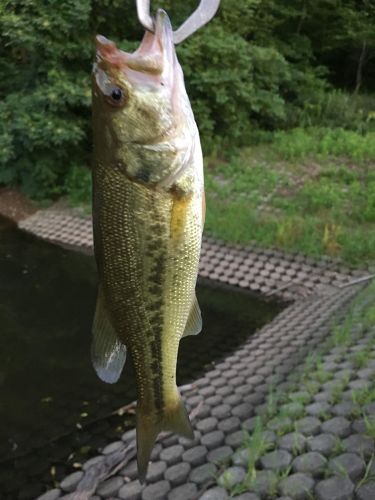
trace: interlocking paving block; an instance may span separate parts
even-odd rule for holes
[[[292,465],[295,472],[306,473],[310,474],[314,476],[318,476],[324,472],[325,467],[327,460],[324,456],[319,453],[315,452],[308,452],[295,458]]]
[[[36,500],[57,500],[61,495],[61,490],[56,488],[51,490],[50,490],[38,497]]]
[[[134,428],[132,429],[127,431],[122,435],[121,439],[127,444],[134,440],[136,437],[136,428]]]
[[[358,500],[373,500],[375,497],[375,481],[373,480],[367,482],[361,486],[360,486],[356,492],[356,496]]]
[[[123,478],[118,476],[115,476],[101,483],[98,487],[96,491],[97,494],[103,498],[108,498],[116,494],[117,492],[122,486],[124,482]]]
[[[299,418],[303,416],[305,412],[305,408],[302,403],[294,402],[290,402],[292,403],[285,404],[281,406],[280,410],[283,414],[287,415],[291,418],[296,419],[294,418]]]
[[[276,263],[270,262],[271,257],[267,254],[268,250],[255,247],[252,252],[254,256],[249,260],[249,248],[243,247],[239,256],[238,251],[233,245],[220,244],[209,238],[203,237],[200,270],[202,276],[207,277],[252,290],[257,290],[263,293],[272,293],[287,300],[291,298],[298,298],[313,293],[320,287],[327,285],[335,291],[335,286],[344,284],[352,279],[353,272],[349,269],[343,268],[342,272],[330,272],[327,268],[333,263],[321,261],[317,262],[304,258],[300,265],[297,261],[301,256],[288,254],[281,252]],[[92,223],[90,219],[86,219],[50,209],[43,211],[39,211],[19,223],[19,227],[51,241],[83,248],[87,250],[92,250]],[[358,271],[359,276],[366,274],[366,271]],[[289,287],[284,287],[285,280],[290,283]]]
[[[165,500],[166,497],[170,489],[170,485],[168,481],[163,480],[158,482],[157,482],[150,485],[146,486],[142,492],[142,500]]]
[[[292,455],[288,451],[284,450],[275,450],[275,451],[268,453],[261,457],[260,461],[262,465],[265,469],[278,470],[285,470],[290,464],[292,460]]]
[[[244,480],[246,476],[246,472],[242,467],[236,466],[232,466],[227,469],[219,476],[218,480],[218,484],[228,489],[229,489],[240,483]]]
[[[253,407],[251,404],[247,403],[242,403],[232,409],[232,415],[236,416],[242,419],[246,418],[252,415]]]
[[[374,441],[371,437],[358,434],[353,434],[347,438],[342,442],[343,446],[346,451],[356,453],[361,456],[367,457],[367,458],[372,456],[374,452]]]
[[[155,461],[159,459],[160,453],[162,449],[162,445],[160,443],[156,443],[152,450],[150,457],[150,460]]]
[[[352,424],[352,429],[357,433],[365,433],[367,429],[366,424],[364,419],[356,419]]]
[[[83,473],[82,471],[78,471],[71,474],[64,478],[64,479],[60,484],[61,489],[66,492],[70,492],[74,491],[79,482],[82,478],[83,477]]]
[[[92,466],[97,465],[102,462],[104,461],[104,457],[101,455],[89,459],[87,462],[84,463],[82,468],[83,468],[84,472]]]
[[[204,446],[200,445],[189,449],[189,450],[185,451],[182,456],[182,460],[188,463],[192,466],[201,465],[205,461],[208,449]]]
[[[241,426],[241,420],[237,417],[232,416],[226,419],[222,420],[218,423],[218,429],[223,431],[225,434],[229,434],[234,432],[238,430]]]
[[[120,441],[116,441],[109,444],[103,448],[102,452],[100,452],[104,455],[109,455],[109,454],[123,450],[125,447],[125,446],[124,442]]]
[[[236,393],[230,393],[232,394],[226,395],[223,399],[223,403],[231,405],[233,407],[240,404],[242,401],[242,397],[240,394]],[[236,382],[232,381],[232,384],[235,385],[235,383]]]
[[[357,481],[361,477],[364,472],[366,467],[364,461],[359,456],[354,453],[344,453],[337,456],[330,460],[328,465],[331,470],[335,473],[339,475],[349,476],[352,481]]]
[[[210,480],[213,480],[217,471],[217,467],[212,463],[207,463],[197,467],[192,470],[189,477],[190,481],[191,481],[199,485],[205,483]]]
[[[133,460],[127,464],[121,471],[121,475],[132,480],[136,479],[138,475],[138,470],[137,461]]]
[[[310,417],[305,417],[295,422],[295,427],[296,431],[309,436],[310,435],[314,435],[319,433],[321,425],[321,423],[319,419],[315,417],[309,416]]]
[[[196,428],[203,433],[208,433],[212,431],[217,428],[218,424],[218,419],[213,417],[208,417],[196,423]]]
[[[354,485],[349,478],[344,477],[340,476],[334,476],[334,477],[321,481],[316,485],[315,489],[315,493],[318,500],[353,500]]]
[[[172,486],[178,486],[185,482],[191,470],[190,464],[186,462],[182,462],[166,469],[164,475],[165,479],[169,481]]]
[[[235,353],[228,357],[213,370],[196,382],[194,390],[187,391],[188,406],[192,409],[201,401],[206,402],[200,410],[197,421],[207,418],[216,418],[217,426],[205,432],[206,436],[211,433],[220,432],[220,441],[225,433],[227,442],[234,446],[240,444],[240,434],[241,420],[245,421],[245,428],[252,425],[249,416],[254,410],[254,406],[263,403],[270,384],[283,382],[285,374],[290,373],[298,362],[300,353],[304,347],[315,347],[329,330],[321,325],[325,325],[333,312],[352,297],[355,293],[352,288],[331,294],[319,297],[319,293],[313,298],[298,302],[287,309],[273,322],[258,333]],[[171,461],[188,458],[185,468],[193,467],[205,462],[214,467],[210,460],[229,461],[233,453],[232,446],[221,446],[208,452],[207,448],[201,445],[202,436],[199,430],[191,448],[187,441],[170,434],[162,438],[152,459],[154,462],[160,460],[159,455],[165,453],[173,455]],[[233,273],[243,273],[259,264],[256,274],[265,277],[266,265],[272,264],[273,268],[280,267],[279,272],[285,274],[287,269],[293,268],[291,259],[285,267],[281,262],[271,262],[272,254],[255,253],[256,260],[243,264],[248,257],[248,249],[234,249],[233,259],[227,261],[235,264]],[[213,262],[211,268],[220,267],[220,263],[230,252],[220,244],[207,240],[211,254],[207,258]],[[269,429],[275,429],[279,435],[294,430],[294,421],[286,419],[282,422],[271,422]],[[297,415],[301,407],[301,399],[292,399],[288,406],[290,414]],[[296,266],[296,277],[301,271],[308,275],[309,271],[302,267],[299,271]],[[263,478],[272,471],[262,471],[257,475]],[[183,465],[179,464],[164,471],[165,483],[169,469]],[[122,494],[132,483],[119,488]],[[259,290],[269,283],[260,281]],[[351,368],[348,365],[340,364],[339,369]],[[295,388],[299,387],[299,375],[295,380]],[[312,286],[316,287],[318,280],[312,280]],[[141,489],[133,493],[139,498]],[[132,463],[121,471],[121,476],[127,467],[131,469]],[[205,254],[204,243],[202,253],[203,259]],[[328,284],[332,279],[327,274]],[[136,478],[131,474],[127,476],[131,479]],[[178,441],[179,445],[170,446]],[[273,382],[276,375],[278,382]],[[128,442],[124,435],[123,441]],[[175,490],[178,485],[173,483]],[[301,261],[300,266],[306,265]],[[214,265],[214,258],[218,259]],[[240,277],[238,281],[245,280]],[[281,282],[283,277],[280,273]]]
[[[186,450],[195,446],[199,445],[201,436],[201,434],[200,432],[195,430],[194,433],[194,439],[187,438],[183,437],[179,437],[179,439],[178,441],[184,448]]]
[[[147,474],[146,479],[146,483],[150,483],[158,481],[162,479],[164,475],[164,471],[166,470],[167,466],[167,464],[163,461],[159,461],[157,462],[153,462],[149,465]]]
[[[186,483],[186,484],[179,486],[178,487],[171,490],[168,495],[168,500],[195,500],[197,495],[197,488],[196,484],[192,483]]]
[[[178,444],[164,449],[160,452],[160,460],[165,461],[168,465],[172,465],[176,463],[181,460],[181,457],[184,451],[184,447],[182,445]]]
[[[280,481],[279,486],[280,492],[284,495],[289,497],[294,500],[309,500],[314,495],[312,495],[314,487],[314,480],[307,474],[298,472],[287,477]]]
[[[226,404],[222,404],[220,405],[215,407],[211,409],[212,416],[216,417],[216,418],[220,419],[229,418],[227,417],[231,416],[231,409],[230,405]]]
[[[224,463],[229,461],[233,453],[232,447],[228,446],[223,446],[221,447],[220,447],[210,451],[207,455],[207,460],[208,462],[217,463]]]
[[[222,403],[222,396],[216,394],[210,397],[206,398],[205,399],[205,404],[215,407],[216,407]],[[211,385],[213,382],[214,381],[211,381]],[[226,382],[224,378],[223,380],[225,382]]]
[[[312,398],[311,394],[310,392],[301,390],[302,391],[290,392],[288,396],[291,401],[294,401],[299,402],[302,404],[309,404]]]
[[[288,451],[292,453],[292,454],[301,453],[305,450],[306,446],[306,442],[307,440],[303,434],[296,432],[292,432],[281,437],[278,442],[279,447]]]
[[[332,413],[337,416],[349,417],[350,418],[354,413],[358,411],[358,408],[353,402],[349,401],[345,401],[340,403],[333,406],[331,410]]]
[[[174,445],[178,444],[178,440],[179,436],[177,434],[173,434],[173,433],[168,436],[162,439],[162,446],[165,448],[170,447]]]
[[[328,456],[337,448],[339,441],[338,437],[328,433],[320,434],[311,438],[307,439],[307,446],[310,451],[317,452],[325,456]]]
[[[288,417],[278,417],[271,420],[267,423],[267,428],[278,433],[288,432],[293,426],[292,420]]]
[[[256,476],[253,482],[252,490],[261,497],[266,497],[270,496],[272,498],[274,495],[277,485],[278,480],[277,476],[274,471],[268,470],[264,470],[256,473]]]
[[[200,495],[200,500],[227,500],[230,498],[229,497],[225,489],[221,487],[215,487],[208,490],[201,496]]]
[[[244,442],[246,438],[247,433],[242,430],[240,430],[226,436],[225,440],[225,444],[226,444],[234,448],[241,446]]]
[[[375,401],[364,406],[364,408],[365,412],[369,415],[375,415]]]
[[[143,487],[138,480],[137,480],[130,482],[121,487],[118,493],[118,497],[123,500],[138,500],[141,498],[141,494]]]
[[[374,375],[375,370],[370,368],[366,368],[362,369],[357,372],[357,376],[361,378],[367,379],[371,379]]]
[[[350,422],[344,417],[335,417],[327,421],[322,424],[322,431],[326,433],[330,433],[340,437],[347,437],[350,433]]]
[[[371,383],[369,380],[363,379],[359,379],[352,381],[348,384],[350,388],[350,389],[354,390],[361,389],[369,389],[371,385]]]
[[[232,463],[235,465],[244,466],[246,467],[249,462],[251,458],[252,452],[249,448],[244,448],[236,451],[235,452],[232,457]]]
[[[323,402],[316,402],[305,407],[306,411],[309,415],[318,417],[325,414],[330,412],[331,406],[331,405],[327,403],[322,401]]]
[[[233,499],[240,500],[260,500],[259,496],[253,493],[246,492],[237,496],[232,497]]]

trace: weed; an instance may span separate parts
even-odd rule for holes
[[[375,477],[371,472],[372,467],[375,457],[373,454],[366,466],[366,469],[363,476],[356,486],[356,490],[358,490],[358,489],[369,481],[371,481],[375,479]]]
[[[314,379],[315,379],[321,384],[333,379],[333,374],[332,373],[327,371],[320,367],[318,367],[316,371],[311,373],[311,377]]]
[[[336,439],[335,445],[334,446],[332,450],[332,455],[335,456],[340,454],[345,451],[344,445],[340,439]]]
[[[375,417],[373,416],[364,415],[364,421],[366,428],[366,434],[375,440]]]
[[[372,402],[375,401],[375,387],[369,388],[364,387],[366,388],[354,389],[351,394],[353,403],[360,406],[363,406]]]
[[[358,369],[362,368],[366,366],[371,356],[371,350],[367,347],[365,347],[365,348],[357,352],[351,356],[351,360],[356,368]]]
[[[333,333],[333,337],[334,345],[337,347],[348,344],[351,339],[351,334],[353,323],[352,315],[349,313],[345,319],[344,323],[338,326],[334,327]]]
[[[276,246],[305,253],[317,257],[324,254],[341,257],[348,262],[359,265],[374,259],[375,237],[375,174],[369,163],[375,156],[375,131],[364,136],[345,130],[314,129],[297,129],[286,132],[276,132],[270,142],[242,150],[228,162],[209,162],[206,172],[206,188],[208,205],[206,227],[207,232],[225,240],[244,242],[255,240],[262,246]]]

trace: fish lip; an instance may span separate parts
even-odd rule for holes
[[[144,36],[139,46],[132,54],[119,49],[114,42],[99,34],[95,37],[96,47],[96,57],[97,65],[102,66],[104,70],[109,66],[114,66],[126,72],[130,70],[139,73],[162,76],[166,69],[173,67],[174,57],[173,30],[167,13],[162,9],[158,9],[156,14],[154,26],[155,26],[154,32],[146,31]]]

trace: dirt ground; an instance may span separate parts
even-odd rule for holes
[[[37,208],[27,196],[20,192],[14,189],[10,188],[0,188],[0,215],[7,218],[17,222],[33,214],[37,209]]]

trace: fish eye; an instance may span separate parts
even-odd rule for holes
[[[119,107],[125,103],[125,100],[126,96],[125,92],[122,88],[117,86],[114,86],[109,89],[109,91],[107,95],[107,99],[111,105]]]
[[[111,99],[116,102],[120,101],[122,98],[122,94],[123,96],[122,90],[119,88],[115,88],[114,90],[113,88],[111,95]]]

